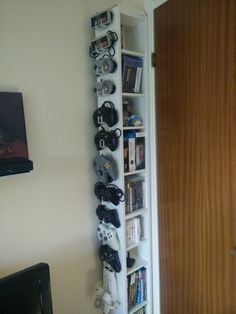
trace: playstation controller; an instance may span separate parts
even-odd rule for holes
[[[107,209],[105,205],[99,205],[96,210],[96,213],[100,221],[104,221],[106,223],[111,223],[114,227],[119,228],[121,224],[120,223],[119,217],[118,213],[116,209]]]
[[[118,252],[114,250],[106,244],[107,245],[102,245],[99,249],[99,257],[101,261],[105,262],[110,265],[115,272],[119,273],[121,270],[121,265],[119,257]]]

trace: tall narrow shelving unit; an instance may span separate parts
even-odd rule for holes
[[[111,209],[116,208],[119,214],[121,225],[117,230],[118,237],[120,244],[120,249],[118,252],[122,267],[122,271],[116,274],[120,303],[118,307],[113,313],[120,314],[128,314],[139,313],[152,314],[152,281],[151,271],[152,267],[151,262],[151,228],[150,187],[149,128],[149,93],[147,79],[147,46],[147,17],[144,12],[133,8],[118,5],[110,9],[113,14],[113,18],[112,22],[107,29],[100,30],[96,30],[94,36],[96,38],[110,31],[115,32],[118,37],[118,41],[114,44],[115,54],[112,58],[117,62],[117,68],[115,72],[96,79],[99,82],[104,79],[113,81],[116,86],[116,90],[114,94],[97,97],[97,103],[99,108],[105,100],[113,102],[119,114],[119,118],[118,122],[114,127],[109,129],[119,128],[122,132],[119,142],[119,148],[112,153],[107,147],[101,153],[105,155],[111,155],[115,159],[118,166],[118,179],[112,182],[124,191],[126,195],[126,201],[120,203],[117,207],[106,201],[106,206]],[[124,56],[137,57],[143,61],[141,84],[139,92],[124,92],[122,88],[124,77],[123,60]],[[129,170],[129,166],[125,166],[124,157],[126,146],[125,142],[131,133],[137,136],[142,135],[142,145],[144,142],[145,165]],[[142,196],[142,207],[134,210],[127,210],[130,200],[128,193],[133,193],[133,190],[126,191],[129,183],[140,181],[141,190],[138,190]],[[146,290],[145,294],[141,296],[137,302],[130,303],[130,286],[133,280],[140,275],[144,275],[141,281],[141,288]],[[125,120],[124,103],[132,103],[132,109],[137,116],[141,118],[142,123],[137,125],[126,125]],[[132,225],[131,221],[136,221],[138,221],[141,232],[140,238],[129,245],[127,239],[129,233],[128,229]],[[134,265],[130,268],[127,267],[127,259],[128,253],[130,257],[135,259]],[[96,59],[101,59],[101,55]]]

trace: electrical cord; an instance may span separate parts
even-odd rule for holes
[[[111,151],[115,151],[117,148],[119,143],[118,139],[121,135],[122,133],[120,129],[118,128],[115,129],[110,131],[106,131],[102,126],[101,129],[95,136],[95,143],[98,150],[102,150],[103,149],[107,146]]]
[[[97,127],[101,126],[104,122],[110,127],[114,126],[118,121],[118,113],[114,105],[111,101],[104,101],[100,108],[96,109],[96,110],[93,114],[93,120],[96,127]]]
[[[125,196],[122,190],[115,185],[113,184],[108,184],[106,185],[102,182],[96,182],[94,186],[94,192],[98,199],[102,201],[108,201],[114,204],[114,205],[118,205],[120,202],[124,202],[125,200]]]
[[[111,46],[109,47],[107,47],[107,51],[110,57],[113,57],[115,54],[114,43],[118,40],[118,36],[115,32],[109,31],[107,32],[107,36],[110,35],[111,37]],[[90,57],[95,59],[96,58],[100,55],[100,53],[96,51],[94,51],[93,52],[92,47],[90,44],[89,51],[89,55]]]

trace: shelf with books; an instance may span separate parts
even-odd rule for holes
[[[127,93],[131,93],[138,94],[142,93],[143,68],[144,66],[144,59],[145,58],[132,55],[130,55],[122,54],[122,92]]]
[[[143,304],[147,299],[147,270],[144,266],[131,274],[127,276],[127,281],[128,301],[128,305],[129,311],[134,309],[138,306],[144,306]]]
[[[135,18],[131,18],[126,11],[122,11],[121,18],[121,49],[120,53],[121,67],[121,74],[120,81],[122,82],[120,98],[122,103],[123,135],[122,145],[124,166],[122,176],[123,185],[126,198],[124,206],[126,257],[129,256],[135,259],[134,265],[130,268],[126,267],[127,278],[140,270],[145,268],[147,278],[146,285],[146,298],[139,300],[138,304],[129,304],[129,292],[127,297],[128,305],[128,313],[137,314],[151,314],[151,263],[150,259],[151,255],[150,251],[151,245],[150,226],[149,173],[150,169],[149,164],[149,132],[148,128],[149,122],[148,96],[149,88],[147,72],[147,50],[145,44],[145,38],[147,38],[146,27],[146,20],[138,14]],[[127,241],[127,237],[130,237],[130,226],[128,223],[133,220],[136,224],[136,231],[133,231],[134,235],[134,240]],[[127,289],[129,288],[129,283]]]
[[[134,130],[128,130],[124,131],[123,136],[124,144],[123,142],[124,164],[124,171],[126,176],[126,173],[134,173],[137,171],[145,169],[146,161],[145,151],[146,151],[145,147],[146,147],[145,143],[146,133],[141,130],[137,130],[137,131],[133,129]]]
[[[130,248],[133,247],[134,247],[140,243],[144,238],[144,229],[143,216],[139,215],[140,216],[137,216],[125,221],[126,233],[126,247]]]
[[[116,140],[118,144],[115,150],[111,150],[105,141],[98,142],[105,145],[98,153],[114,161],[114,180],[105,183],[107,189],[109,184],[117,186],[126,196],[113,206],[112,201],[101,199],[101,204],[106,206],[107,210],[116,210],[120,221],[120,226],[116,231],[120,246],[117,252],[121,266],[121,271],[115,274],[119,299],[114,310],[114,314],[125,314],[137,312],[143,306],[133,304],[132,308],[128,305],[127,282],[127,276],[143,268],[147,269],[147,288],[148,302],[141,302],[146,311],[141,314],[152,314],[151,283],[151,263],[150,258],[151,254],[150,218],[150,209],[149,180],[150,176],[149,155],[149,111],[148,100],[149,88],[147,68],[147,18],[144,12],[118,5],[111,9],[112,17],[111,21],[107,28],[100,28],[95,30],[95,38],[99,38],[112,35],[111,38],[114,42],[110,50],[99,52],[94,61],[98,69],[96,89],[97,102],[99,118],[95,120],[95,125],[100,123],[104,130],[104,134],[119,129]],[[127,244],[127,223],[132,220],[137,222],[136,238]],[[109,73],[101,65],[104,55],[110,54],[110,58],[115,65]],[[127,257],[129,255],[136,260],[132,268],[128,268]],[[107,81],[114,87],[108,93],[102,83]],[[128,76],[128,64],[125,74],[124,69],[125,60],[131,62]],[[111,125],[109,120],[111,116],[107,111],[112,111],[112,118],[114,117],[115,123]],[[130,187],[126,192],[126,186],[129,181]]]
[[[125,196],[126,194],[125,203],[125,207],[126,219],[127,221],[127,217],[133,218],[134,217],[138,216],[138,213],[144,213],[146,207],[145,196],[145,188],[146,186],[144,177],[139,175],[134,175],[126,177],[125,178]]]
[[[146,312],[146,308],[145,307],[148,305],[148,301],[146,301],[142,302],[143,303],[137,305],[130,310],[129,311],[128,313],[131,314],[138,314],[140,313],[138,311],[142,309],[142,308],[145,308],[144,310],[143,313],[142,312],[139,314],[144,314],[148,313]]]

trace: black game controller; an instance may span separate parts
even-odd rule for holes
[[[111,202],[115,205],[117,206],[120,202],[124,202],[125,200],[125,196],[122,190],[115,185],[113,184],[108,184],[106,185],[102,182],[96,182],[94,186],[94,192],[98,199],[102,201],[106,201]]]
[[[118,252],[114,250],[107,245],[102,245],[99,249],[99,256],[101,260],[102,261],[107,263],[112,267],[115,272],[119,273],[121,270],[121,265],[119,257]]]
[[[116,130],[106,131],[102,126],[101,128],[97,134],[95,136],[95,138],[94,138],[97,149],[100,150],[105,149],[103,148],[108,147],[111,151],[115,151],[117,148],[119,144],[119,140],[118,140],[122,133],[120,129],[118,128],[114,129]]]
[[[106,223],[110,223],[116,227],[117,228],[119,228],[121,224],[120,223],[120,222],[117,210],[115,209],[107,209],[106,206],[102,205],[99,205],[96,210],[96,213],[99,219],[100,220],[105,222]]]
[[[118,113],[114,105],[111,101],[105,101],[100,108],[99,108],[94,112],[93,116],[93,120],[96,127],[98,127],[104,124],[104,123],[108,125],[110,127],[114,126],[118,121]]]

